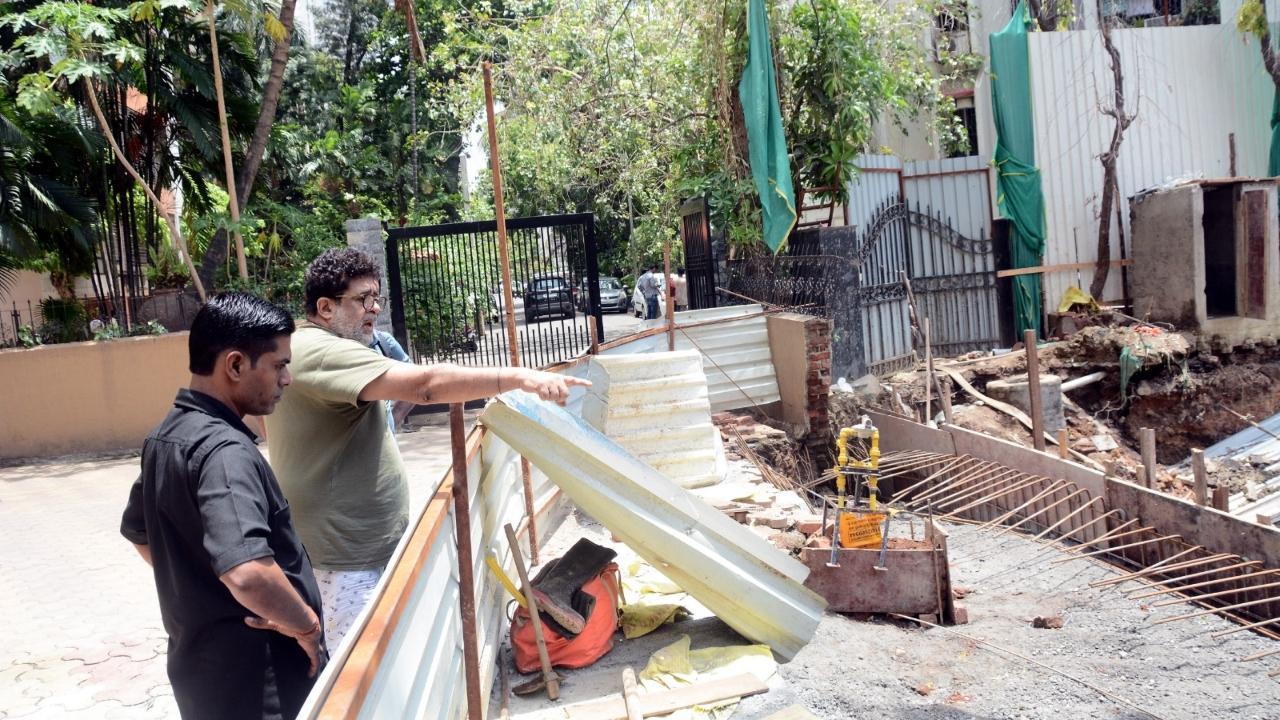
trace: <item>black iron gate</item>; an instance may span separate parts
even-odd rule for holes
[[[933,352],[952,355],[999,345],[996,271],[992,240],[966,238],[939,215],[891,199],[876,208],[867,227],[808,228],[794,232],[780,255],[740,259],[729,263],[729,289],[738,295],[794,311],[833,319],[833,371],[851,378],[867,373],[885,374],[911,366],[914,356],[907,278],[919,318],[930,318]]]
[[[499,366],[511,364],[495,220],[387,229],[387,263],[392,321],[395,335],[416,362],[448,362],[476,366]],[[590,345],[589,322],[594,322],[597,337],[603,337],[603,322],[599,307],[599,280],[593,214],[578,214],[511,219],[507,220],[514,311],[521,365],[541,368],[577,356]]]
[[[687,285],[690,310],[716,307],[716,270],[711,241],[708,204],[706,198],[700,197],[686,201],[680,209],[680,228],[684,249]]]

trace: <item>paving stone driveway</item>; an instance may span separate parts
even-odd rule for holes
[[[39,718],[77,720],[126,718],[142,720],[179,717],[165,671],[166,636],[161,624],[151,571],[118,532],[120,515],[139,466],[137,457],[47,462],[0,469],[0,632],[0,719]],[[427,497],[449,461],[448,433],[443,416],[427,416],[425,428],[398,438],[413,481],[411,495],[418,503]]]

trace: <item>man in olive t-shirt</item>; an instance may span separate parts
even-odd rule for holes
[[[415,365],[393,361],[370,348],[376,319],[387,301],[380,294],[380,271],[367,254],[346,247],[327,251],[309,265],[305,280],[306,319],[293,336],[293,384],[267,423],[271,465],[293,510],[294,523],[311,558],[323,600],[327,645],[333,652],[370,597],[409,521],[407,477],[396,444],[385,420],[387,400],[422,404],[464,402],[517,388],[563,404],[571,386],[590,384],[574,378],[522,368],[462,368],[451,364]]]

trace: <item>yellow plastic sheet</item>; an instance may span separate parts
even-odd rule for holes
[[[620,624],[625,638],[629,640],[647,635],[665,624],[676,621],[681,613],[688,615],[687,611],[679,604],[669,603],[653,604],[633,603],[623,606]]]
[[[683,634],[678,640],[654,653],[639,677],[641,685],[650,692],[672,689],[702,681],[749,672],[766,682],[777,672],[777,664],[767,645],[752,645],[713,647],[691,650],[691,638]],[[666,716],[678,720],[723,720],[731,715],[739,699],[731,699],[708,706],[698,706]]]
[[[1057,313],[1063,313],[1070,312],[1074,306],[1083,306],[1083,309],[1090,312],[1100,312],[1101,309],[1096,300],[1088,293],[1077,287],[1070,287],[1064,294],[1057,308]]]

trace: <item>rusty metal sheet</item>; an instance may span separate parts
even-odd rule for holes
[[[850,613],[881,613],[894,612],[908,614],[942,613],[940,609],[940,579],[935,569],[935,561],[945,567],[946,553],[933,549],[914,549],[890,550],[886,552],[885,571],[874,571],[880,549],[843,549],[839,551],[840,568],[827,567],[831,551],[805,548],[800,558],[810,570],[804,585],[827,599],[829,610]],[[951,590],[948,586],[945,590],[948,596]]]

